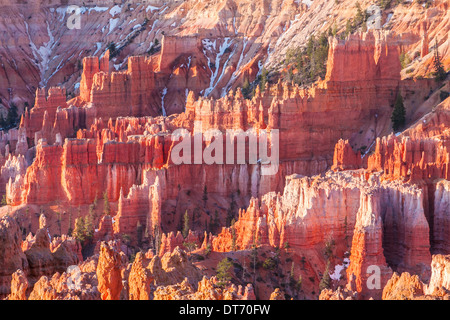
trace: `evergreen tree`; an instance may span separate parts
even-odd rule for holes
[[[354,25],[359,26],[363,24],[367,19],[367,15],[365,11],[363,11],[359,2],[356,2],[355,6],[357,10],[354,21]]]
[[[154,243],[155,253],[158,254],[159,254],[161,243],[161,234],[160,230],[156,225],[154,228],[154,233],[153,231],[154,237]]]
[[[114,42],[110,42],[107,48],[110,52],[110,58],[115,56],[116,54],[116,46]]]
[[[61,218],[61,214],[60,212],[56,212],[57,217],[57,221],[59,230],[59,234],[62,235],[62,231]]]
[[[245,79],[244,83],[241,90],[242,90],[242,93],[245,99],[251,99],[252,93],[251,87],[248,79]]]
[[[85,219],[84,223],[85,223],[84,227],[85,235],[86,240],[90,240],[93,238],[94,234],[94,217],[93,212],[89,212],[89,213]]]
[[[303,271],[305,269],[306,259],[304,256],[302,256],[301,260],[302,266]]]
[[[258,250],[258,245],[255,239],[255,236],[253,236],[253,242],[251,251],[250,256],[250,265],[253,269],[253,277],[254,277],[253,281],[255,282],[256,276],[256,268],[258,264],[258,255],[259,257]]]
[[[194,242],[184,242],[183,244],[186,249],[188,250],[189,256],[191,255],[191,252],[195,250],[196,248],[197,250],[197,244]],[[190,256],[189,258],[190,260]]]
[[[211,252],[212,251],[211,247],[211,243],[209,241],[206,246],[206,248],[204,252],[207,257]]]
[[[3,195],[1,202],[1,206],[4,206],[8,204],[7,201],[6,195]]]
[[[224,287],[227,283],[227,282],[231,280],[231,275],[229,271],[232,266],[232,262],[226,258],[225,258],[219,262],[217,266],[217,273],[216,277],[218,281],[218,283],[217,283],[220,287]]]
[[[268,72],[264,67],[261,72],[259,87],[260,87],[260,91],[263,92],[265,91],[265,88],[268,81]]]
[[[90,204],[89,207],[88,211],[88,215],[91,216],[93,224],[95,224],[96,219],[97,221],[97,216],[95,210],[95,206],[94,204]]]
[[[78,217],[75,221],[75,227],[73,232],[73,236],[83,244],[86,239],[85,227],[85,223],[83,217]]]
[[[442,63],[441,58],[439,54],[438,45],[437,41],[436,40],[434,47],[434,60],[433,60],[435,72],[434,73],[435,80],[438,82],[444,81],[446,78],[446,73]]]
[[[186,209],[184,216],[184,223],[183,227],[182,234],[184,238],[187,238],[190,229],[189,224],[189,217],[188,212]]]
[[[136,226],[137,242],[138,247],[141,247],[142,243],[143,232],[143,228],[142,224],[138,221]]]
[[[292,262],[291,266],[290,275],[290,279],[293,280],[294,280],[294,262]]]
[[[233,219],[231,223],[231,227],[232,241],[232,246],[231,250],[234,251],[236,251],[236,242],[237,238],[236,231],[234,226],[235,222],[235,219]]]
[[[330,260],[328,260],[327,263],[326,268],[324,272],[323,276],[319,284],[319,288],[321,291],[325,289],[330,288],[331,280],[331,278],[329,274],[330,262]]]
[[[392,127],[394,131],[397,131],[405,125],[406,117],[406,110],[403,103],[403,98],[399,92],[398,94],[394,105],[394,109],[391,116]]]
[[[70,211],[69,210],[68,225],[68,230],[67,234],[70,236],[71,236],[73,231],[72,226],[72,215]]]
[[[17,108],[15,104],[13,103],[11,103],[10,107],[7,114],[6,125],[9,127],[13,127],[17,124],[18,118]]]
[[[300,274],[299,277],[297,281],[296,286],[297,291],[300,291],[302,287],[302,277]]]
[[[92,206],[93,204],[94,209],[97,208],[98,197],[98,193],[97,192],[95,197]]]
[[[205,184],[203,192],[202,199],[205,203],[205,206],[208,199],[208,194],[207,187]]]
[[[227,212],[227,217],[226,224],[227,226],[231,226],[231,223],[234,218],[235,218],[236,212],[237,202],[236,204],[234,193],[231,194],[231,199],[230,206]]]
[[[108,196],[106,190],[103,195],[104,201],[104,215],[109,215],[110,213],[110,206]]]
[[[5,128],[7,123],[6,124],[6,120],[4,118],[3,114],[0,114],[0,126],[1,128]]]
[[[210,225],[210,232],[215,232],[219,226],[220,224],[217,208],[214,212],[214,216],[212,218],[209,227]]]

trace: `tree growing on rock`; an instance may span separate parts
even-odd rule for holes
[[[78,217],[75,221],[75,227],[73,231],[73,235],[79,242],[83,244],[84,243],[86,239],[86,235],[84,218],[82,217]]]
[[[104,215],[110,215],[111,211],[108,195],[106,191],[103,193],[104,205],[103,211]]]
[[[232,266],[232,262],[227,258],[225,258],[219,262],[217,266],[217,275],[216,275],[218,282],[219,287],[224,287],[227,283],[227,282],[231,280],[231,275],[229,271]]]
[[[182,234],[184,238],[187,238],[190,229],[189,224],[189,218],[188,211],[186,210],[183,218],[184,222],[183,227]]]
[[[322,290],[330,288],[331,280],[330,273],[329,275],[330,264],[330,260],[327,260],[327,264],[323,275],[321,280],[319,284],[319,288],[322,292]]]
[[[232,238],[232,246],[231,250],[234,251],[236,251],[236,243],[237,237],[236,230],[234,224],[235,226],[235,219],[233,219],[230,226],[231,230]]]
[[[159,228],[160,227],[155,226],[153,230],[153,240],[154,244],[155,254],[159,254],[161,243],[161,232]]]
[[[190,260],[191,256],[192,251],[196,250],[197,248],[197,244],[194,242],[184,242],[183,245],[188,251],[189,257]]]
[[[406,110],[404,106],[402,94],[398,93],[394,106],[394,108],[391,117],[392,127],[394,131],[397,131],[403,127],[404,127],[406,120]]]
[[[206,203],[208,199],[208,194],[207,187],[205,184],[203,192],[202,199],[204,202],[204,203],[206,207]]]
[[[433,62],[435,71],[434,74],[435,80],[438,82],[444,81],[445,80],[447,75],[446,73],[439,54],[438,45],[437,41],[436,40],[434,47],[434,58]]]
[[[11,103],[10,108],[8,111],[6,121],[7,127],[15,127],[18,121],[18,117],[17,106],[13,103]]]

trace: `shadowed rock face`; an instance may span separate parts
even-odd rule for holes
[[[11,275],[19,269],[23,270],[27,273],[29,266],[28,261],[21,248],[21,241],[22,235],[18,225],[12,217],[7,216],[0,219],[0,246],[2,254],[0,260],[0,297],[5,298],[10,293],[11,279]]]

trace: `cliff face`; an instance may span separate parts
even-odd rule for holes
[[[428,77],[433,68],[433,48],[436,42],[447,69],[449,65],[448,34],[449,28],[448,24],[449,18],[448,5],[447,1],[439,0],[424,6],[416,2],[393,3],[384,10],[380,10],[379,25],[373,26],[368,23],[368,28],[379,28],[383,30],[389,30],[398,34],[402,34],[402,50],[413,60],[402,72],[402,78],[422,76]],[[354,0],[343,0],[338,3],[325,1],[313,1],[306,12],[297,15],[295,20],[290,23],[272,48],[273,52],[269,57],[266,65],[270,67],[276,66],[284,57],[288,49],[300,46],[306,42],[312,33],[318,30],[325,32],[331,27],[341,31],[345,30],[347,21],[354,19],[356,12]],[[372,14],[374,2],[369,0],[359,1],[362,10],[369,9],[369,15],[377,22],[377,16]],[[314,19],[309,18],[314,14]],[[421,57],[419,60],[414,57]]]
[[[421,189],[413,185],[406,185],[396,182],[380,182],[375,175],[367,182],[361,172],[349,171],[340,173],[328,173],[326,177],[288,177],[283,195],[268,194],[262,197],[261,204],[254,198],[248,209],[239,213],[239,218],[233,226],[223,230],[217,237],[212,239],[212,248],[216,251],[231,251],[234,236],[237,249],[249,249],[257,240],[257,244],[284,247],[287,243],[297,254],[304,254],[313,247],[320,253],[331,240],[335,245],[335,256],[343,258],[346,252],[350,254],[350,263],[346,271],[349,287],[358,293],[359,298],[381,298],[381,291],[392,273],[391,269],[398,270],[405,270],[421,274],[424,280],[429,279],[431,258],[430,249],[430,231],[423,207],[423,195]],[[381,277],[378,285],[369,285],[373,265]],[[325,265],[324,256],[316,254],[317,258]]]
[[[447,187],[449,156],[448,149],[449,102],[447,98],[431,112],[423,117],[408,129],[396,136],[392,135],[377,140],[373,152],[367,157],[367,164],[360,164],[360,168],[367,166],[365,173],[366,178],[370,179],[370,175],[375,172],[380,172],[383,180],[390,180],[400,186],[400,181],[413,183],[423,190],[419,201],[408,210],[421,210],[425,215],[430,231],[430,245],[433,253],[448,253],[444,245],[447,238],[444,234],[447,229],[447,216],[444,212],[447,205]],[[343,140],[336,145],[333,168],[340,170],[357,167],[358,163],[354,159],[359,157]],[[385,230],[386,237],[404,235],[397,230]],[[391,253],[394,260],[399,253]],[[390,213],[386,213],[386,219],[390,219]],[[389,198],[394,199],[397,195],[393,194]]]
[[[283,162],[278,169],[282,175],[295,173],[312,174],[325,171],[332,162],[332,154],[336,143],[342,136],[354,140],[354,132],[380,120],[393,102],[391,92],[397,90],[398,78],[390,76],[399,72],[398,65],[387,65],[391,59],[396,60],[398,55],[395,38],[378,32],[372,32],[365,35],[354,36],[346,42],[331,46],[329,56],[334,62],[328,68],[329,79],[307,90],[294,86],[279,83],[262,92],[257,91],[253,100],[245,100],[239,90],[235,94],[231,93],[218,100],[212,100],[201,98],[195,101],[195,94],[189,94],[185,113],[172,118],[168,121],[156,118],[146,118],[116,119],[123,114],[140,115],[149,113],[141,110],[150,98],[143,96],[149,94],[154,83],[150,78],[155,76],[153,58],[133,57],[129,59],[128,71],[107,73],[101,71],[94,73],[102,63],[90,58],[85,61],[86,67],[81,97],[69,102],[77,104],[88,96],[88,108],[76,108],[58,110],[54,124],[48,110],[41,130],[35,135],[48,138],[47,143],[64,144],[64,154],[52,157],[56,163],[60,158],[61,168],[53,175],[58,181],[60,175],[63,180],[54,195],[60,197],[60,191],[66,193],[62,198],[77,203],[92,202],[96,192],[107,189],[108,195],[116,202],[121,188],[126,192],[134,184],[139,184],[141,172],[151,166],[158,168],[165,163],[170,164],[170,150],[177,144],[171,141],[170,133],[182,126],[192,133],[205,132],[212,128],[223,130],[244,130],[264,128],[279,130],[279,159]],[[97,171],[98,178],[85,181],[105,181],[107,185],[86,185],[86,193],[81,197],[69,188],[78,183],[64,183],[78,177],[71,168],[82,165],[76,161],[89,162],[88,169],[83,167],[81,176],[92,175],[83,171]],[[245,169],[252,180],[259,179],[259,194],[282,190],[285,179],[279,179],[280,174],[264,177],[254,171],[259,169],[250,166]],[[360,75],[361,79],[350,79],[352,71],[338,69],[347,50],[360,58],[371,71]],[[77,133],[77,138],[93,138],[96,142],[67,140],[78,125],[84,125],[89,129]],[[376,56],[380,46],[386,48],[383,52],[389,55],[389,59]],[[106,126],[100,121],[101,117],[111,117],[116,120]],[[349,97],[348,86],[361,88]],[[117,180],[109,180],[109,172],[116,172]],[[31,167],[25,183],[32,184]],[[141,155],[134,158],[120,159],[124,155]],[[35,197],[30,194],[26,202],[36,202]],[[91,94],[84,93],[89,87],[92,76]],[[23,126],[32,131],[27,121],[23,120]],[[99,161],[95,166],[94,147]],[[113,87],[123,91],[112,92]],[[326,112],[327,117],[317,116]],[[256,188],[252,181],[251,191]],[[127,165],[116,165],[120,161]],[[321,127],[320,133],[314,130]],[[342,76],[344,81],[336,80]],[[80,157],[74,155],[80,152]]]
[[[450,298],[449,291],[449,280],[448,256],[437,254],[439,255],[433,255],[431,266],[432,271],[430,280],[427,284],[422,282],[417,275],[410,275],[409,273],[405,272],[400,275],[394,273],[391,279],[387,283],[383,290],[383,300],[447,300]]]
[[[447,294],[450,289],[450,274],[449,255],[444,255],[438,254],[433,256],[431,266],[432,270],[431,277],[429,283],[425,288],[425,293],[432,295],[441,295],[447,291]]]
[[[392,272],[386,262],[385,256],[386,252],[383,248],[383,220],[381,214],[380,197],[375,194],[364,193],[361,196],[360,206],[357,213],[356,223],[353,235],[349,267],[347,269],[348,283],[350,288],[359,293],[359,298],[366,299],[371,297],[375,299],[381,299],[381,285],[386,283]],[[370,283],[370,274],[375,271],[379,277],[378,282]]]
[[[71,108],[57,108],[53,118],[50,117],[51,107],[39,102],[39,108],[45,109],[41,129],[33,133],[37,142],[35,159],[25,172],[17,173],[9,180],[6,190],[7,197],[12,205],[28,204],[44,204],[61,201],[71,206],[88,205],[104,193],[118,208],[113,224],[114,234],[130,234],[134,244],[138,242],[137,229],[143,229],[146,235],[154,235],[155,230],[160,228],[164,232],[176,231],[186,210],[191,213],[200,211],[195,227],[199,231],[212,222],[211,212],[217,210],[212,202],[205,201],[203,209],[183,201],[193,190],[197,198],[203,197],[198,191],[206,187],[216,200],[225,204],[219,209],[219,228],[224,222],[230,195],[234,195],[241,208],[248,206],[251,197],[258,198],[269,192],[281,192],[285,185],[285,176],[297,173],[310,175],[326,171],[333,162],[332,154],[339,139],[349,139],[348,145],[341,146],[343,157],[336,150],[334,162],[340,170],[359,167],[362,162],[358,153],[353,155],[349,144],[367,143],[354,135],[364,127],[386,122],[385,118],[393,99],[391,93],[397,90],[399,79],[390,75],[400,71],[397,64],[385,66],[392,59],[398,59],[397,38],[380,32],[352,36],[347,42],[332,42],[329,54],[332,61],[328,67],[329,78],[308,89],[282,83],[268,86],[262,93],[258,88],[252,101],[244,99],[241,91],[231,92],[217,100],[197,97],[193,91],[186,96],[186,112],[172,117],[138,117],[150,111],[142,111],[149,100],[154,86],[158,91],[159,77],[165,77],[166,68],[157,68],[160,62],[153,58],[130,57],[127,71],[114,72],[108,71],[107,54],[101,59],[86,57],[80,96],[67,102]],[[232,164],[228,164],[228,155],[221,159],[225,164],[174,164],[172,153],[180,142],[172,135],[180,128],[186,128],[192,143],[198,133],[210,134],[209,129],[230,130],[236,142],[240,131],[254,130],[256,141],[261,143],[261,129],[279,130],[279,164],[275,175],[264,175],[264,166],[249,163],[250,159],[239,165],[237,154],[232,157]],[[355,80],[351,78],[354,70],[345,70],[340,67],[347,51],[359,59],[368,71]],[[297,242],[290,238],[289,230],[281,230],[279,222],[277,231],[267,235],[273,243]],[[21,127],[28,132],[38,130],[30,125],[32,114],[23,117]],[[328,211],[329,204],[325,203],[318,205]],[[250,243],[250,239],[242,239],[244,247]],[[342,73],[343,81],[338,81],[337,73]],[[317,240],[309,239],[306,243],[317,244]],[[136,117],[120,117],[124,114],[134,114]],[[203,141],[203,149],[209,145],[209,141]],[[170,215],[161,214],[166,211],[174,212]],[[277,139],[270,132],[269,139]]]
[[[76,0],[70,4],[80,6],[79,28],[73,28],[70,24],[71,13],[67,12],[67,4],[63,1],[40,1],[30,4],[6,0],[0,19],[5,22],[1,27],[3,34],[2,41],[8,44],[9,49],[1,50],[0,55],[6,63],[1,72],[0,96],[4,101],[12,98],[22,109],[24,102],[31,103],[36,86],[49,87],[63,83],[72,97],[90,86],[81,73],[81,57],[88,53],[98,58],[113,43],[116,49],[111,52],[111,68],[123,70],[128,56],[139,55],[152,55],[160,61],[158,69],[176,79],[165,78],[161,90],[167,87],[172,96],[168,96],[166,106],[168,114],[181,111],[185,87],[173,88],[175,81],[182,81],[187,88],[203,95],[208,88],[208,95],[220,96],[221,88],[241,85],[246,77],[253,80],[260,69],[259,65],[268,57],[268,46],[275,43],[278,36],[284,32],[283,27],[295,18],[295,14],[306,11],[306,5],[294,2],[264,1],[255,6],[251,1],[218,3],[213,1],[174,1],[145,3],[138,1],[129,1],[125,4],[114,4],[107,1],[92,3]],[[90,72],[105,71],[106,64],[96,63]],[[189,81],[178,76],[181,67],[181,74],[201,75]],[[203,39],[217,45],[201,47]],[[75,36],[84,40],[72,46]],[[201,39],[199,43],[189,40],[193,38]],[[11,97],[7,88],[11,88],[13,92]],[[154,109],[159,115],[161,110]],[[251,58],[246,54],[255,55]]]
[[[398,44],[392,41],[387,40],[391,33],[366,33],[361,38],[357,36],[351,36],[344,41],[339,41],[335,38],[330,44],[330,51],[334,52],[327,61],[327,72],[325,80],[332,82],[351,81],[365,81],[368,79],[400,80],[399,70],[401,70],[400,60],[396,58],[399,56],[398,48]],[[375,45],[371,44],[375,41]],[[352,66],[355,68],[353,71]]]
[[[28,237],[26,243],[22,244],[22,248],[28,262],[29,268],[29,272],[27,271],[27,277],[30,284],[32,287],[42,276],[46,276],[50,277],[57,272],[62,272],[66,270],[66,268],[72,265],[76,265],[79,261],[79,253],[77,250],[77,242],[74,246],[70,244],[70,240],[75,240],[66,237],[64,240],[60,239],[55,239],[56,241],[52,243],[45,216],[41,214],[40,221],[40,225],[34,237]]]
[[[29,265],[26,257],[22,251],[21,246],[21,233],[18,225],[12,217],[2,217],[0,221],[0,246],[2,253],[0,260],[0,296],[3,298],[10,293],[11,276],[18,268],[26,272],[28,271]]]

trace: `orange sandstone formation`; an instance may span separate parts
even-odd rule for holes
[[[122,260],[121,256],[117,250],[111,245],[102,241],[100,249],[100,254],[99,258],[96,272],[98,281],[98,290],[101,294],[101,300],[119,300],[122,289],[122,281],[121,272]]]

